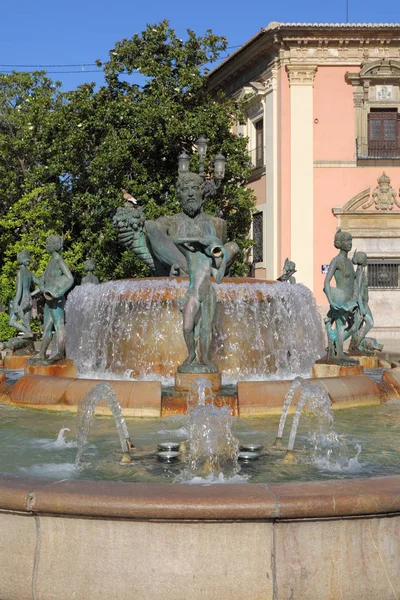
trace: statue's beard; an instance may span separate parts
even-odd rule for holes
[[[183,209],[184,213],[191,217],[194,217],[199,211],[199,207],[197,202],[193,201],[188,201],[184,204]]]

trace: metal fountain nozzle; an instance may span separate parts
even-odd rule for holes
[[[220,258],[223,254],[223,246],[220,239],[216,237],[212,236],[214,237],[210,239],[208,244],[205,248],[205,253],[209,256],[213,258]]]
[[[211,257],[217,258],[221,257],[223,253],[223,250],[221,246],[214,246],[210,248],[210,254],[213,256]]]

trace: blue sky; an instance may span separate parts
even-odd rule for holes
[[[218,34],[226,36],[230,46],[241,45],[271,21],[294,22],[346,22],[346,0],[336,0],[332,2],[325,0],[287,0],[283,1],[253,0],[249,2],[234,0],[206,0],[195,2],[191,0],[152,0],[148,2],[135,0],[115,0],[111,2],[103,0],[68,0],[64,2],[57,0],[1,0],[0,65],[80,65],[94,62],[96,58],[106,59],[115,42],[143,30],[147,23],[155,23],[167,17],[180,37],[184,37],[187,28],[193,29],[200,36],[209,28]],[[349,0],[349,22],[400,22],[400,5],[398,0],[387,0],[382,3],[371,0]],[[47,71],[79,71],[75,73],[50,73],[51,78],[62,80],[64,89],[71,89],[87,81],[102,82],[101,74],[87,72],[97,68],[88,66],[84,71],[79,67],[48,67]],[[0,71],[13,70],[12,66],[0,66]]]

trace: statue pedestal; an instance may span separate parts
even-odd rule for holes
[[[374,369],[379,367],[379,360],[377,356],[370,356],[353,354],[349,354],[350,358],[358,361],[361,366],[365,369]]]
[[[22,369],[25,367],[26,363],[31,357],[31,355],[10,355],[12,354],[6,356],[4,360],[4,368],[12,370],[17,370]]]
[[[364,373],[364,368],[361,364],[353,365],[342,365],[336,364],[332,362],[323,362],[323,358],[322,360],[315,363],[312,369],[312,378],[339,377],[361,375]]]
[[[25,374],[50,376],[77,378],[77,369],[72,360],[65,359],[60,361],[56,361],[53,363],[48,365],[38,364],[27,364],[25,367]]]
[[[175,389],[180,392],[184,391],[188,391],[193,384],[195,380],[200,378],[204,378],[208,379],[211,383],[213,393],[214,392],[218,392],[221,388],[221,372],[213,373],[189,373],[175,372]]]

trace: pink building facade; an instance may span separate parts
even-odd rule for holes
[[[210,74],[211,87],[223,89],[229,96],[246,100],[247,124],[237,126],[237,133],[248,137],[253,173],[249,183],[257,197],[252,234],[256,242],[253,252],[256,277],[274,279],[279,276],[286,256],[297,263],[297,279],[312,290],[319,304],[327,304],[323,293],[324,271],[335,253],[333,238],[338,226],[346,227],[354,236],[353,248],[366,251],[373,264],[383,265],[382,281],[378,280],[381,267],[377,266],[371,292],[373,304],[383,305],[390,311],[398,309],[400,327],[400,265],[400,229],[396,226],[400,211],[396,201],[385,207],[374,200],[369,208],[365,208],[372,196],[384,171],[389,178],[390,196],[397,199],[400,181],[400,25],[313,25],[270,23]],[[349,201],[360,196],[365,202],[349,212],[342,207],[357,205]],[[385,267],[390,271],[390,289],[385,284]],[[382,315],[379,326],[387,331],[389,326]],[[389,224],[381,218],[390,215]]]

